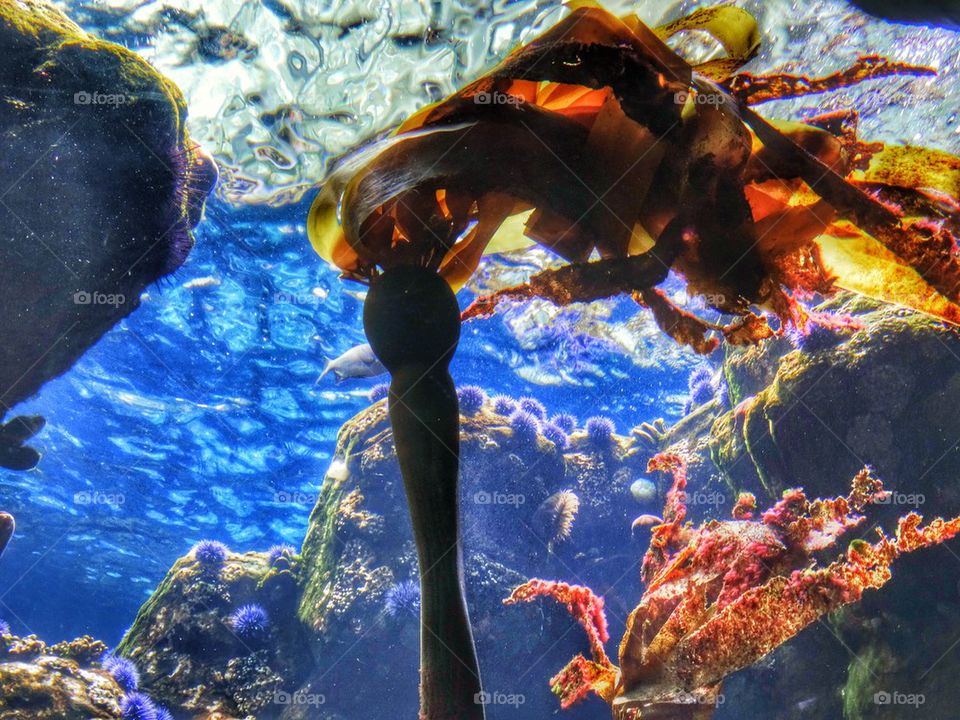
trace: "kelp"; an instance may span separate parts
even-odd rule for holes
[[[455,290],[467,283],[485,254],[512,252],[538,243],[567,263],[538,273],[523,284],[480,297],[463,312],[464,320],[491,315],[500,302],[540,297],[561,305],[629,294],[651,310],[661,329],[704,354],[720,342],[749,343],[774,334],[764,315],[776,315],[781,329],[806,324],[806,314],[798,298],[843,288],[957,323],[960,318],[960,274],[955,235],[960,225],[960,159],[940,151],[860,141],[855,112],[833,113],[798,123],[765,120],[749,106],[776,99],[832,91],[885,76],[931,76],[933,69],[867,55],[847,69],[825,76],[735,74],[758,50],[761,34],[748,12],[728,5],[702,9],[666,25],[651,29],[634,15],[619,18],[590,2],[575,2],[568,17],[449,98],[419,111],[389,136],[344,159],[313,202],[307,230],[315,249],[351,279],[368,281],[387,268],[412,263],[438,272]],[[672,273],[686,282],[688,296],[702,298],[705,306],[735,318],[726,324],[712,323],[680,308],[654,289]],[[725,55],[697,65],[687,61],[665,42],[691,30],[713,36]]]

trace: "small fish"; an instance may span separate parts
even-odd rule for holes
[[[349,378],[366,378],[378,376],[387,373],[386,369],[375,356],[369,344],[361,344],[350,349],[334,360],[329,361],[317,381],[318,382],[329,373],[333,372],[337,383]]]
[[[655,515],[649,514],[642,514],[634,520],[631,526],[631,532],[635,532],[638,527],[650,527],[663,524],[663,519]]]
[[[195,278],[186,282],[181,286],[185,289],[190,289],[212,287],[220,286],[221,282],[218,278],[211,276],[207,276],[205,277]]]
[[[8,543],[15,531],[15,522],[13,516],[7,513],[0,512],[0,555],[1,557]]]

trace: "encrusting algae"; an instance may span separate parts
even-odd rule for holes
[[[535,579],[518,586],[504,604],[532,601],[539,597],[551,597],[564,604],[587,632],[592,659],[578,655],[550,681],[564,709],[593,692],[612,705],[615,717],[622,720],[692,720],[711,717],[725,677],[754,663],[829,612],[860,600],[864,590],[881,588],[891,577],[891,565],[901,555],[942,543],[960,534],[960,517],[947,520],[937,518],[925,525],[916,511],[901,518],[893,538],[878,529],[875,542],[858,539],[850,543],[845,554],[824,568],[818,564],[814,554],[833,547],[843,534],[861,525],[866,518],[861,514],[869,505],[884,502],[888,493],[867,468],[854,477],[850,494],[841,498],[809,500],[801,489],[787,490],[779,502],[756,518],[756,498],[746,493],[739,495],[729,521],[711,520],[697,527],[686,521],[686,470],[684,460],[676,454],[662,454],[651,459],[648,469],[672,474],[673,483],[666,499],[663,522],[652,529],[652,537],[641,568],[645,589],[640,602],[630,615],[619,648],[619,668],[608,658],[603,643],[609,638],[602,600],[585,587]]]

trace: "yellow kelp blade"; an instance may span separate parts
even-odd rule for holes
[[[727,53],[727,57],[714,59],[693,67],[695,71],[719,82],[727,79],[754,56],[759,49],[761,40],[759,28],[755,18],[748,12],[731,4],[717,7],[703,8],[675,21],[654,29],[654,33],[661,39],[665,40],[682,31],[704,31],[718,41]]]
[[[960,307],[933,289],[917,271],[910,267],[876,240],[849,223],[842,222],[831,225],[831,232],[816,238],[825,268],[836,277],[835,283],[838,287],[885,302],[898,305],[918,311],[960,326]]]
[[[955,201],[960,200],[960,158],[947,152],[923,147],[886,145],[882,150],[872,155],[869,165],[865,170],[854,171],[848,178],[853,181],[874,182],[904,188],[934,190],[948,195]]]
[[[310,207],[306,224],[307,234],[312,246],[320,257],[348,274],[358,269],[360,257],[346,237],[340,216],[341,202],[345,194],[361,175],[363,170],[373,163],[385,151],[401,143],[437,132],[454,132],[470,127],[468,123],[445,126],[441,129],[428,128],[399,135],[392,135],[364,147],[346,156],[329,175]]]
[[[703,8],[675,21],[653,29],[661,39],[666,39],[682,31],[696,30],[706,32],[716,39],[724,48],[731,58],[747,59],[755,53],[760,45],[760,32],[755,18],[748,12],[732,5],[723,5],[715,7]]]
[[[440,274],[448,283],[455,292],[463,287],[476,270],[483,255],[503,251],[504,245],[491,248],[491,244],[516,204],[515,199],[508,195],[499,193],[488,193],[477,200],[477,222],[470,232],[447,253],[440,268]],[[511,243],[505,247],[516,249],[515,244]],[[502,243],[506,238],[500,238]]]

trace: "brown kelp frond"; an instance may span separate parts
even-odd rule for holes
[[[927,76],[933,70],[874,56],[863,57],[850,68],[819,79],[786,74],[729,76],[756,53],[761,33],[749,12],[727,5],[700,9],[668,25],[651,29],[633,15],[618,18],[591,2],[574,2],[569,16],[451,97],[414,114],[375,152],[368,151],[333,176],[312,206],[308,230],[315,248],[349,277],[366,279],[389,267],[414,264],[436,270],[456,290],[469,280],[485,254],[510,252],[538,244],[568,263],[477,299],[463,314],[464,319],[489,316],[501,302],[540,297],[560,305],[630,294],[647,307],[667,334],[705,354],[722,342],[747,345],[774,334],[764,316],[775,315],[782,328],[805,325],[807,313],[797,299],[842,288],[958,322],[960,318],[960,273],[955,234],[960,230],[960,159],[939,151],[891,146],[859,140],[855,112],[830,113],[799,123],[765,120],[749,106],[767,100],[835,90],[885,76]],[[735,319],[724,325],[708,322],[653,291],[672,273],[685,283],[687,296]],[[712,35],[726,55],[696,66],[668,45],[690,31]]]
[[[773,100],[786,99],[834,91],[870,80],[898,75],[917,76],[929,76],[937,74],[933,68],[892,61],[878,55],[862,56],[850,67],[826,76],[815,78],[785,73],[758,75],[743,73],[731,78],[727,85],[731,92],[739,99],[751,105],[759,104]]]

